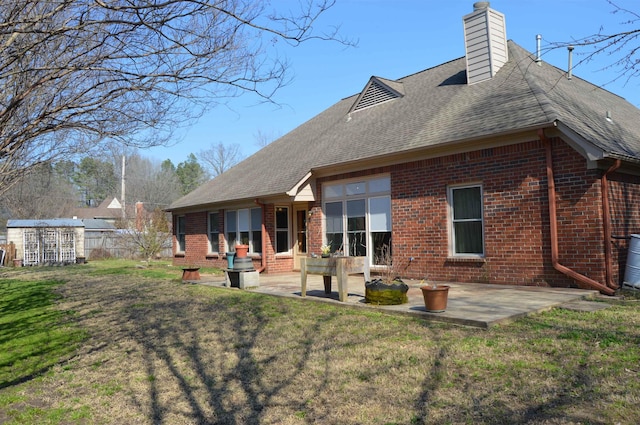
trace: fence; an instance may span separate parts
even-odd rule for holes
[[[107,233],[99,232],[86,232],[84,240],[84,250],[85,256],[88,260],[99,258],[139,258],[139,248],[131,244],[123,243],[123,239],[121,234],[111,232]],[[160,252],[160,257],[165,258],[169,258],[173,256],[171,240],[171,235],[164,241],[162,250]]]
[[[15,243],[11,242],[7,244],[0,244],[0,267],[4,267],[12,264],[15,257],[16,252]]]

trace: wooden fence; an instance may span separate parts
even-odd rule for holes
[[[0,267],[4,267],[9,266],[13,264],[13,260],[15,257],[16,252],[15,243],[11,242],[7,244],[0,244],[0,248],[4,253],[4,257],[0,251]]]
[[[99,258],[123,258],[125,259],[138,258],[139,251],[137,247],[123,243],[122,237],[116,233],[92,233],[86,232],[84,240],[84,250],[85,256],[88,260]],[[169,258],[173,256],[171,241],[171,237],[168,237],[165,243],[165,247],[160,251],[160,257],[165,258]]]
[[[84,258],[89,259],[114,258],[131,259],[138,258],[139,251],[137,247],[129,246],[125,246],[120,235],[116,233],[86,233],[84,240]],[[11,242],[7,244],[0,244],[0,250],[4,251],[4,257],[0,251],[0,267],[13,266],[13,261],[17,256],[15,244]],[[160,253],[160,258],[171,258],[173,254],[170,235],[165,242],[164,247]]]

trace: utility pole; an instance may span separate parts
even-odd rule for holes
[[[125,155],[123,152],[122,159],[122,171],[121,176],[122,174],[121,183],[121,196],[122,214],[122,218],[126,220],[126,214],[125,187]]]

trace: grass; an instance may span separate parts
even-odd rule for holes
[[[73,325],[73,312],[57,310],[52,306],[57,297],[51,290],[63,282],[54,280],[32,281],[1,279],[0,284],[0,389],[26,381],[38,376],[73,353],[85,336],[85,332],[78,329]]]
[[[108,261],[68,267],[8,270],[0,284],[1,342],[0,351],[30,367],[0,367],[0,423],[19,424],[43,423],[58,424],[164,423],[279,424],[327,423],[332,424],[505,424],[634,424],[640,422],[640,349],[640,313],[637,300],[611,302],[611,308],[589,313],[557,309],[486,330],[431,323],[416,319],[240,291],[180,283],[181,269],[162,263],[144,265],[134,262]],[[16,342],[26,333],[46,344]],[[65,343],[60,338],[76,335]]]

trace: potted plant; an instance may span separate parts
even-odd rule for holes
[[[365,283],[365,302],[380,305],[396,305],[408,302],[407,294],[409,287],[397,274],[392,259],[389,246],[385,245],[381,248],[377,263],[385,266],[380,277]]]
[[[447,285],[439,285],[434,282],[430,284],[422,285],[420,288],[422,292],[425,305],[425,309],[429,312],[435,313],[444,312],[447,306],[449,286]]]
[[[322,258],[326,258],[330,257],[331,253],[330,255],[331,246],[329,245],[322,245],[321,248],[321,256]]]

